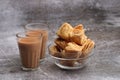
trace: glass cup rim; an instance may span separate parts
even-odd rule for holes
[[[72,59],[62,58],[56,57],[50,54],[50,46],[54,45],[52,44],[51,42],[48,46],[49,55],[53,58],[55,59],[62,60],[83,60],[88,58],[92,56],[93,56],[94,52],[93,54],[95,47],[93,49],[89,54],[88,56],[81,58],[70,58]],[[60,53],[62,52],[57,52]]]
[[[24,28],[30,30],[37,30],[30,27],[28,26],[37,25],[41,25],[49,27],[47,23],[41,23],[43,22],[39,23],[33,23],[35,22],[26,24]],[[45,29],[44,27],[42,28],[37,28],[41,30],[45,30],[48,28]]]
[[[28,38],[32,37],[33,38],[42,38],[42,34],[40,32],[40,36],[30,36],[30,37],[26,35],[26,32],[18,32],[17,34],[16,32],[16,37],[19,38],[26,38],[24,37]],[[21,35],[24,34],[24,36]]]

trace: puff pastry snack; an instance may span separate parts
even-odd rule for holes
[[[62,51],[62,58],[69,59],[76,59],[80,57],[82,53],[81,52],[83,48],[83,46],[80,46],[73,42],[70,42],[66,44],[68,45],[64,48],[66,49]],[[62,65],[69,66],[74,66],[74,65],[76,61],[77,60],[60,60],[60,62]]]
[[[73,30],[73,28],[70,24],[66,23],[65,23],[58,29],[57,34],[60,38],[61,38],[69,41],[70,35]]]
[[[59,48],[61,49],[65,49],[65,47],[66,47],[68,42],[60,38],[56,38],[58,39],[54,39],[56,40],[54,41]]]
[[[88,53],[90,53],[94,47],[95,46],[95,42],[90,39],[87,39],[86,43],[83,45],[82,54],[81,56],[84,57],[88,55]]]
[[[51,55],[52,55],[56,57],[61,57],[60,51],[56,45],[54,45],[50,47],[50,49]]]
[[[64,52],[62,52],[62,57],[65,58],[70,58],[74,59],[75,58],[79,58],[82,53],[81,54],[83,47],[84,46],[80,46],[73,42],[69,42],[65,48]]]
[[[76,26],[73,28],[79,30],[81,34],[84,34],[85,31],[82,24],[80,24]]]
[[[72,32],[72,37],[71,35],[70,41],[74,42],[80,45],[82,45],[86,42],[87,38],[87,35],[86,37],[85,32],[82,24],[78,24],[80,25],[75,26]]]

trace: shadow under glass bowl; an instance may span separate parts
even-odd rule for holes
[[[62,69],[74,70],[75,69],[80,69],[84,67],[86,66],[84,65],[87,65],[89,63],[94,52],[94,50],[93,52],[94,48],[91,52],[92,53],[89,53],[86,57],[78,58],[67,58],[57,57],[53,55],[51,54],[54,54],[50,51],[50,47],[55,44],[51,44],[48,46],[49,54],[50,55],[52,59],[55,59],[53,60],[56,65]],[[61,52],[60,52],[56,54],[61,54]]]

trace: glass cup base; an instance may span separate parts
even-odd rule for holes
[[[39,62],[44,62],[45,60],[45,58],[43,58],[39,60],[41,61]]]
[[[28,68],[22,67],[20,68],[24,71],[33,71],[38,69],[38,67],[36,68]]]

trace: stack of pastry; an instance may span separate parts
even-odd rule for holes
[[[58,30],[56,34],[57,34],[58,38],[56,38],[54,42],[55,42],[55,45],[52,45],[50,48],[50,52],[53,56],[67,59],[76,59],[83,58],[87,57],[90,52],[91,52],[94,47],[95,43],[85,35],[85,31],[82,24],[76,25],[78,26],[73,27],[69,24],[68,23],[64,23]],[[77,61],[81,62],[82,61],[76,60],[78,61],[75,60],[64,60],[60,61],[61,63],[62,64],[68,66],[74,66],[75,62],[79,62]]]

